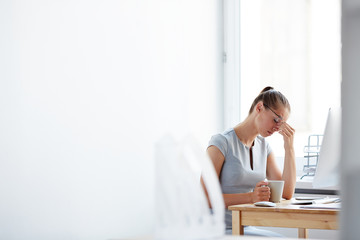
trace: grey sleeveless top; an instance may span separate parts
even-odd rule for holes
[[[272,151],[270,146],[263,137],[257,136],[252,147],[253,163],[253,169],[251,168],[250,159],[250,148],[244,145],[237,136],[234,129],[229,129],[223,133],[212,136],[208,147],[215,146],[221,151],[225,158],[224,164],[220,173],[220,184],[223,194],[240,193],[244,193],[251,192],[259,181],[265,180],[266,176],[267,157]],[[226,227],[228,229],[232,227],[232,223],[231,211],[226,209],[225,214]]]

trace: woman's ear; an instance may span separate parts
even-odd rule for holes
[[[255,110],[257,110],[255,111],[259,113],[262,109],[263,107],[263,103],[264,102],[260,101],[256,104]]]

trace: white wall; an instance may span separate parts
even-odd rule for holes
[[[139,235],[152,233],[154,224],[154,172],[153,145],[163,135],[170,132],[179,138],[189,132],[195,134],[204,146],[212,134],[220,130],[222,121],[218,114],[220,97],[217,93],[222,75],[221,9],[219,0],[147,0],[92,0],[50,1],[44,0],[20,1],[2,0],[0,4],[0,198],[0,239],[105,239]]]

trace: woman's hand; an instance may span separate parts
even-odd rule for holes
[[[279,128],[278,132],[283,136],[284,142],[284,148],[285,152],[284,161],[284,169],[281,177],[285,182],[283,192],[283,198],[287,199],[291,199],[293,195],[295,187],[296,181],[296,172],[295,153],[293,144],[295,131],[290,125],[285,122],[279,127]]]
[[[278,132],[283,136],[284,142],[284,149],[293,148],[293,143],[295,131],[295,129],[291,127],[288,123],[284,122],[283,122],[279,128]]]
[[[266,185],[268,185],[268,182],[262,181],[257,183],[252,193],[252,201],[253,203],[261,201],[269,201],[270,197],[270,188]]]

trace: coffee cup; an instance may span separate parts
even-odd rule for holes
[[[271,194],[270,197],[270,202],[279,203],[282,198],[283,189],[284,185],[284,181],[282,180],[268,180],[268,186],[270,189]]]

